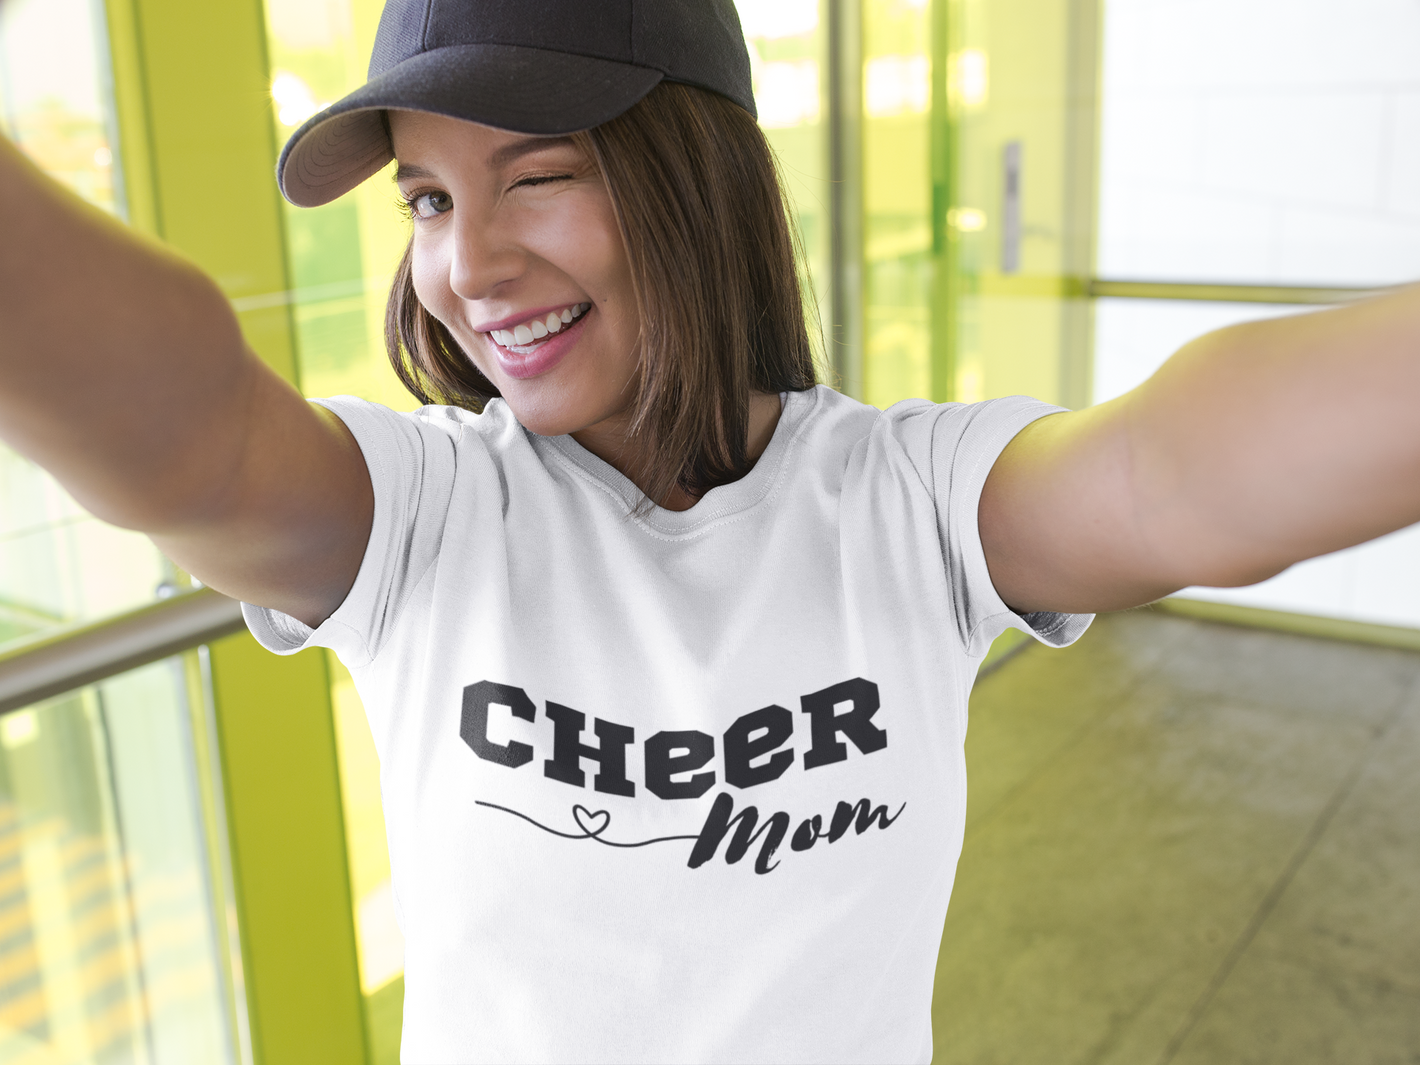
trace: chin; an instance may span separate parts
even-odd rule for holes
[[[634,399],[628,399],[628,393],[635,395],[630,385],[618,392],[607,388],[605,379],[592,374],[557,374],[522,380],[505,378],[496,381],[503,399],[521,426],[540,436],[566,435],[606,423],[628,414]]]
[[[597,420],[591,412],[580,409],[580,404],[558,402],[555,396],[551,400],[541,397],[535,399],[526,395],[519,395],[518,389],[503,391],[503,398],[520,425],[539,436],[557,436],[576,432]]]
[[[514,415],[520,425],[529,431],[540,436],[552,436],[565,435],[575,431],[580,427],[564,419],[541,417],[531,417],[520,412],[510,404]]]

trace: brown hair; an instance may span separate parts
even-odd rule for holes
[[[789,221],[774,156],[759,127],[747,112],[714,92],[664,82],[623,115],[574,137],[604,175],[628,255],[640,319],[639,384],[629,431],[646,458],[631,477],[653,501],[664,500],[674,485],[695,496],[746,473],[750,394],[806,390],[815,384],[814,364],[796,266],[798,234]],[[386,346],[394,369],[409,391],[424,403],[444,403],[478,411],[496,392],[443,325],[418,302],[412,282],[411,251],[408,247],[396,273],[386,315]]]

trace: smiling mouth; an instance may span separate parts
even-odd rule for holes
[[[499,345],[517,354],[528,354],[535,350],[550,336],[555,335],[579,320],[591,307],[590,301],[576,304],[532,318],[509,329],[497,329],[489,331],[488,335]]]

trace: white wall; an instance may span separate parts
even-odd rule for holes
[[[1408,0],[1106,0],[1099,277],[1125,279],[1340,285],[1368,285],[1420,278],[1420,2]]]

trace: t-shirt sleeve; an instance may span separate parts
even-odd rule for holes
[[[348,667],[357,668],[370,663],[399,618],[401,609],[437,559],[456,473],[456,446],[466,426],[450,412],[431,407],[408,415],[350,396],[314,401],[338,415],[356,439],[368,467],[374,494],[374,513],[370,535],[355,583],[337,610],[316,629],[274,609],[243,604],[243,612],[250,631],[262,646],[279,654],[291,654],[310,646],[330,647]]]
[[[1017,614],[1002,601],[991,580],[979,534],[978,509],[985,480],[1005,446],[1027,425],[1041,417],[1060,412],[1061,408],[1020,396],[969,404],[924,405],[906,413],[915,424],[906,436],[916,438],[917,447],[904,440],[935,497],[939,531],[961,637],[969,656],[984,656],[992,641],[1009,627],[1017,629],[1050,646],[1063,647],[1081,637],[1095,615],[1048,612]],[[930,425],[930,443],[921,430]]]

